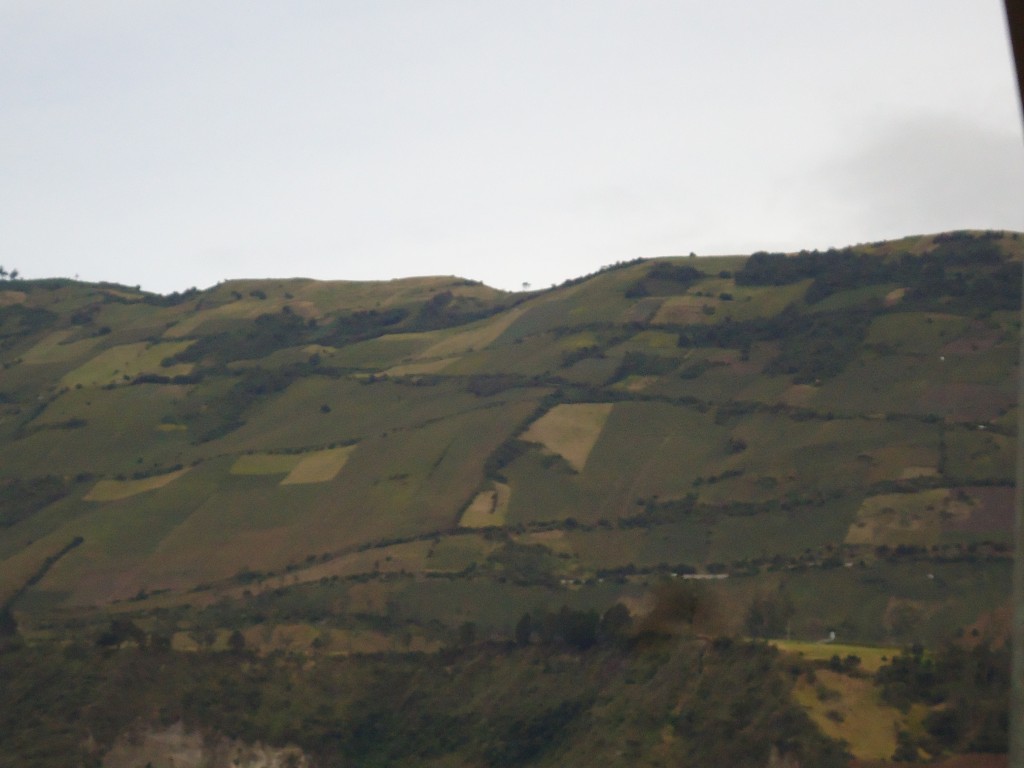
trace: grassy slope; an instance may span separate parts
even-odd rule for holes
[[[7,595],[15,592],[75,535],[84,538],[20,597],[14,608],[28,626],[55,607],[98,605],[150,595],[119,610],[204,602],[252,586],[238,575],[255,571],[297,590],[333,576],[372,582],[376,606],[436,605],[435,612],[415,610],[416,620],[456,621],[439,596],[460,588],[489,631],[508,632],[522,603],[512,592],[524,588],[545,605],[601,594],[630,596],[681,566],[724,568],[732,577],[715,588],[740,619],[757,581],[790,583],[804,636],[840,625],[870,641],[935,638],[999,606],[1005,571],[999,552],[978,543],[1008,541],[1004,493],[1012,477],[1016,315],[1004,307],[989,312],[940,293],[916,301],[899,280],[849,285],[810,305],[811,277],[776,285],[739,282],[744,258],[658,260],[704,273],[695,279],[651,278],[652,262],[628,264],[550,291],[511,296],[449,277],[373,283],[238,280],[171,300],[154,300],[123,286],[24,283],[0,309],[0,479],[7,490],[0,509],[29,509],[3,530],[0,570]],[[817,378],[774,368],[806,326],[839,313],[868,318],[849,351],[821,352],[805,339],[797,360],[840,360],[839,368]],[[547,450],[529,433],[578,405],[609,415],[592,423],[585,463],[568,445]],[[463,510],[496,482],[508,490],[503,532],[459,530]],[[317,452],[345,449],[347,459],[323,482],[282,485],[287,473]],[[778,321],[789,306],[799,319],[775,338],[726,334],[731,324]],[[35,506],[14,481],[60,477],[67,495]],[[926,254],[938,241],[922,238],[864,249],[883,258]],[[135,482],[142,491],[122,499],[88,500],[90,489]],[[927,569],[945,586],[942,595],[913,591],[915,569]],[[534,549],[494,561],[495,543],[507,538]],[[251,345],[246,336],[262,316],[280,325]],[[708,330],[726,333],[720,343],[676,343]],[[879,551],[902,544],[947,547],[934,553]],[[196,344],[208,344],[195,360],[161,363]],[[1008,237],[996,242],[1008,258],[1020,258],[1021,243]],[[161,488],[150,481],[179,467],[192,469]],[[455,574],[443,583],[414,581],[432,570]],[[963,496],[953,514],[930,497]],[[183,380],[135,383],[140,375],[184,376]],[[398,561],[411,581],[382,577]],[[822,570],[828,560],[864,565]],[[843,599],[823,599],[821,583]],[[372,325],[393,309],[387,326]]]

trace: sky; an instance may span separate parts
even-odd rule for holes
[[[829,248],[917,234],[968,228],[1024,230],[1024,136],[1001,0],[715,0],[0,0],[0,264],[29,278],[62,276],[116,282],[162,293],[239,278],[298,277],[339,280],[372,280],[424,275],[456,275],[507,290],[544,287],[637,257]]]

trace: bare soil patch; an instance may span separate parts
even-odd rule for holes
[[[865,760],[890,758],[897,746],[896,733],[904,717],[898,709],[881,704],[871,679],[854,678],[828,670],[815,670],[816,682],[812,683],[802,676],[794,689],[794,697],[807,711],[812,720],[829,737],[846,740],[854,757]]]
[[[0,291],[0,307],[4,307],[19,304],[23,304],[27,299],[27,294],[20,291]]]
[[[87,501],[113,501],[131,497],[138,494],[164,487],[187,472],[188,467],[174,472],[136,480],[100,480],[83,499]]]
[[[714,298],[685,295],[667,298],[657,312],[651,322],[658,324],[682,324],[707,323],[714,322],[714,313],[708,314],[709,310],[715,310],[721,302]],[[710,309],[705,311],[705,306]]]
[[[896,545],[902,544],[929,545],[937,543],[940,533],[956,522],[970,518],[972,510],[968,500],[955,496],[945,489],[934,489],[917,493],[903,494],[883,494],[865,499],[857,513],[857,518],[847,531],[846,544]]]
[[[354,445],[320,451],[304,456],[285,478],[281,481],[281,485],[301,484],[327,482],[331,480],[339,473],[346,463],[355,446]]]
[[[461,527],[478,528],[505,525],[511,493],[510,487],[503,483],[495,483],[493,488],[479,493],[464,513],[459,523]]]
[[[558,405],[532,424],[522,438],[526,441],[540,443],[550,452],[560,455],[577,471],[582,471],[592,449],[596,443],[613,408],[612,403]]]

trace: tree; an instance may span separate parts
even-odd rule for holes
[[[601,634],[605,637],[613,640],[617,640],[623,637],[628,630],[632,623],[632,617],[627,607],[621,603],[616,603],[605,611],[601,619],[600,626]]]
[[[917,748],[910,733],[904,730],[900,730],[897,735],[897,746],[891,759],[895,762],[918,762],[919,756]]]
[[[558,640],[571,647],[581,650],[585,650],[596,644],[599,619],[597,611],[576,611],[564,605],[557,613],[550,613],[545,617],[546,633],[551,640]]]
[[[112,620],[108,629],[101,633],[96,641],[96,645],[102,648],[116,648],[128,641],[133,641],[139,648],[144,648],[146,644],[146,634],[130,619],[117,618]]]
[[[17,635],[18,631],[18,626],[16,621],[8,606],[4,605],[0,611],[0,637],[13,637]]]
[[[236,629],[230,635],[227,642],[229,648],[232,653],[239,655],[244,652],[246,645],[245,639],[241,632]]]
[[[529,644],[532,633],[532,616],[527,612],[522,615],[515,627],[514,635],[517,646],[525,646]]]
[[[712,609],[705,590],[693,582],[681,582],[674,581],[659,584],[652,591],[654,603],[652,609],[638,621],[637,631],[639,635],[655,636],[660,635],[669,635],[678,630],[680,625],[693,625],[699,618],[708,619]]]
[[[755,596],[748,609],[745,618],[745,628],[749,636],[756,638],[763,638],[771,636],[780,636],[785,633],[787,625],[794,613],[794,607],[788,596],[782,593],[768,594],[761,593]]]
[[[467,647],[471,645],[475,642],[477,633],[477,628],[475,623],[471,621],[465,621],[460,626],[458,632],[458,639],[460,647]]]

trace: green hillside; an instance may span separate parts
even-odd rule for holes
[[[652,589],[698,580],[711,610],[700,630],[705,636],[767,636],[814,643],[834,632],[841,641],[892,647],[1004,641],[1010,576],[1023,241],[1015,233],[961,232],[820,252],[632,261],[543,291],[508,294],[457,278],[419,278],[387,282],[237,281],[163,297],[124,286],[57,279],[0,282],[0,606],[33,647],[91,638],[116,618],[178,649],[218,649],[237,631],[250,651],[329,655],[437,652],[469,630],[477,642],[511,642],[520,617],[565,609],[600,614],[619,603],[637,620],[650,610]],[[592,695],[610,683],[594,671]]]

